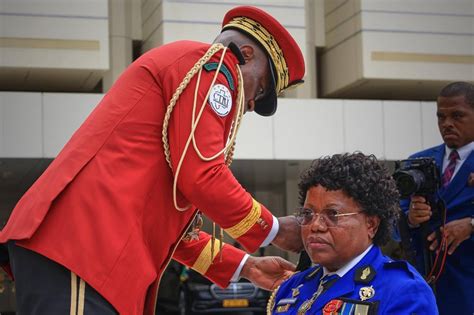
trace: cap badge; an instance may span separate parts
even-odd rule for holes
[[[367,300],[371,298],[375,295],[375,290],[372,286],[368,287],[362,287],[359,291],[359,296],[361,301],[363,301]]]

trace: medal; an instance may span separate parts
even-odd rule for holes
[[[359,296],[361,301],[363,301],[367,300],[371,298],[375,295],[375,291],[373,287],[371,286],[369,287],[362,287],[359,291]]]

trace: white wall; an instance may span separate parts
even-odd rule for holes
[[[362,151],[367,154],[372,153],[381,159],[393,160],[405,158],[413,152],[441,143],[441,139],[436,126],[435,103],[429,102],[384,101],[364,100],[280,99],[277,114],[269,118],[265,118],[253,113],[245,114],[238,136],[235,159],[311,160],[320,156],[343,152]],[[73,133],[101,99],[103,94],[20,93],[10,92],[0,92],[0,157],[54,157]]]

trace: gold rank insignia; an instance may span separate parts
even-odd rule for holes
[[[276,314],[277,313],[287,312],[290,306],[290,304],[285,304],[287,305],[277,306],[276,310]]]
[[[359,268],[355,271],[354,280],[356,282],[364,284],[368,284],[373,280],[376,275],[376,271],[375,270],[372,266],[368,265],[369,266],[364,266]]]
[[[292,290],[292,297],[297,297],[300,293],[299,289],[304,285],[302,284],[299,285],[295,288],[290,289]]]
[[[362,287],[359,291],[359,296],[361,301],[364,301],[372,298],[375,294],[375,289],[371,286],[369,287]]]

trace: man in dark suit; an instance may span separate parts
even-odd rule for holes
[[[429,157],[434,158],[441,174],[441,186],[439,192],[439,198],[443,200],[446,206],[446,224],[441,227],[441,222],[432,217],[434,211],[423,196],[413,196],[408,200],[403,200],[401,204],[402,209],[407,213],[408,224],[411,230],[417,253],[417,258],[421,257],[420,253],[423,249],[422,240],[418,237],[420,232],[419,226],[428,221],[433,232],[428,235],[429,249],[437,254],[439,245],[435,230],[440,230],[446,241],[447,255],[443,272],[436,283],[436,295],[440,314],[474,314],[474,308],[474,162],[474,85],[466,82],[454,82],[443,88],[437,100],[437,114],[439,130],[444,142],[440,145],[414,154],[409,158]],[[420,258],[417,262],[420,270]],[[421,270],[422,272],[429,273],[429,271]]]

